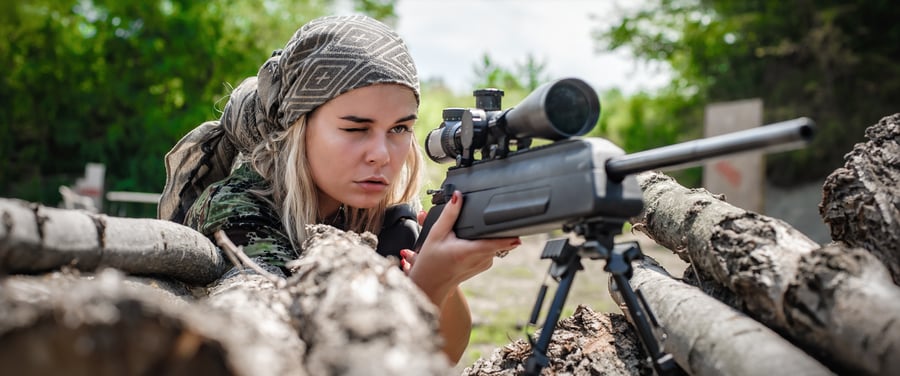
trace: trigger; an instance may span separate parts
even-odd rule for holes
[[[444,184],[440,190],[435,189],[434,191],[430,189],[426,191],[427,194],[432,195],[432,205],[440,205],[445,204],[449,201],[448,198],[453,196],[452,195],[455,190],[455,186],[452,184]]]

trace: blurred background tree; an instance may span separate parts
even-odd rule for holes
[[[226,96],[244,77],[253,76],[272,51],[282,47],[302,23],[329,12],[330,0],[206,1],[168,0],[129,2],[109,0],[37,0],[26,2],[3,2],[0,11],[0,68],[4,73],[0,87],[0,195],[53,205],[59,202],[58,185],[72,183],[89,161],[106,164],[106,190],[160,192],[166,178],[162,158],[180,137],[203,121],[218,118]],[[355,1],[356,8],[383,16],[393,14],[392,1]]]
[[[759,97],[763,99],[765,124],[807,115],[817,121],[818,134],[810,147],[795,152],[773,155],[767,158],[767,176],[772,184],[783,185],[820,180],[843,163],[843,155],[851,150],[854,143],[863,141],[864,129],[883,117],[897,112],[900,93],[900,25],[895,21],[900,15],[900,7],[888,0],[855,1],[811,0],[797,2],[764,0],[649,0],[641,8],[627,14],[614,26],[596,32],[601,49],[626,49],[645,61],[667,62],[677,72],[669,87],[652,95],[641,94],[625,100],[628,104],[615,109],[617,119],[608,119],[605,130],[624,140],[626,150],[639,146],[640,135],[649,135],[650,143],[671,143],[682,137],[700,137],[704,105],[708,103]]]

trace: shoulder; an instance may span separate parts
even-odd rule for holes
[[[256,192],[268,190],[268,183],[248,166],[244,165],[236,169],[226,178],[207,187],[188,212],[185,222],[189,226],[207,235],[212,235],[215,231],[240,222],[250,222],[256,225],[280,225],[280,221],[270,199],[262,196]]]
[[[185,224],[211,238],[219,231],[223,231],[234,244],[243,247],[244,253],[251,257],[257,257],[270,264],[280,267],[297,256],[277,212],[273,206],[270,198],[261,196],[258,192],[268,189],[268,184],[249,167],[244,166],[233,171],[229,177],[208,187],[189,210]]]

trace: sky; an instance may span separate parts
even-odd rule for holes
[[[666,84],[670,76],[666,70],[637,61],[624,51],[596,51],[597,47],[591,36],[592,29],[615,24],[623,6],[633,6],[641,1],[633,0],[462,0],[453,1],[431,0],[398,0],[395,10],[398,15],[396,30],[406,42],[417,64],[421,80],[440,77],[457,93],[465,93],[474,89],[473,85],[479,81],[474,72],[486,52],[499,66],[510,69],[525,62],[529,54],[546,64],[545,73],[551,79],[574,77],[583,79],[599,91],[617,87],[627,94],[643,89],[655,89]]]

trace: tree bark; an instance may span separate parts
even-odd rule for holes
[[[307,229],[312,234],[303,245],[303,257],[289,265],[294,275],[288,279],[287,288],[293,299],[290,311],[295,328],[308,347],[306,368],[312,375],[370,375],[383,374],[436,375],[449,374],[452,369],[446,357],[441,351],[441,338],[438,332],[437,308],[399,268],[397,260],[387,259],[375,253],[377,239],[372,233],[359,234],[341,231],[326,225],[313,225]]]
[[[94,214],[86,211],[51,208],[19,200],[0,198],[0,273],[38,273],[56,270],[64,266],[70,266],[85,272],[96,271],[103,267],[112,267],[134,275],[162,275],[172,277],[192,284],[205,285],[217,279],[229,266],[213,243],[201,234],[187,227],[169,221],[150,219],[120,218]]]
[[[887,266],[895,283],[900,285],[900,210],[900,118],[900,114],[895,114],[884,118],[866,130],[867,142],[858,144],[845,157],[845,165],[828,176],[823,187],[823,198],[819,208],[821,214],[831,233],[832,239],[844,242],[852,247],[861,247],[871,252]]]
[[[650,257],[645,256],[644,260],[635,262],[630,283],[635,290],[640,290],[665,333],[664,348],[689,375],[828,375],[833,374],[829,369],[764,325],[693,287],[675,279]],[[611,288],[610,292],[618,303],[618,297]],[[620,308],[627,313],[627,308],[620,303]]]
[[[0,360],[5,373],[19,375],[40,375],[55,374],[80,375],[168,374],[175,375],[242,375],[267,374],[303,375],[302,356],[291,343],[277,340],[260,331],[262,325],[200,303],[176,282],[128,277],[113,269],[106,269],[95,275],[79,275],[57,272],[40,276],[8,276],[0,281]]]
[[[248,339],[245,344],[229,348],[231,356],[237,359],[234,361],[242,364],[252,364],[256,362],[264,362],[271,367],[277,367],[272,374],[306,375],[313,374],[306,369],[307,345],[296,330],[290,310],[294,302],[290,293],[284,289],[284,279],[274,280],[245,268],[232,268],[208,289],[208,296],[200,298],[199,304],[226,314],[234,324],[253,328],[252,333],[265,340],[265,344],[275,344],[276,348],[253,344],[261,340]],[[241,374],[261,374],[265,373],[253,368],[249,373],[242,372]]]
[[[644,356],[640,343],[622,314],[598,313],[583,305],[579,305],[572,316],[559,321],[551,339],[547,353],[550,362],[548,367],[544,368],[542,374],[585,375],[652,375],[653,371],[641,360]],[[532,348],[525,340],[518,340],[494,351],[489,358],[482,358],[463,371],[463,376],[507,376],[520,375],[525,372],[525,363],[532,354]]]
[[[14,374],[81,374],[102,375],[137,374],[290,375],[449,374],[452,369],[441,349],[436,308],[400,269],[396,260],[385,259],[375,252],[375,235],[347,233],[328,226],[313,226],[301,259],[289,265],[296,273],[288,278],[271,275],[281,269],[260,272],[234,267],[207,288],[187,285],[165,277],[125,277],[118,271],[106,269],[97,276],[78,277],[79,271],[40,275],[10,275],[0,278],[0,366]],[[44,260],[43,253],[80,260],[83,253],[93,254],[91,246],[67,247],[63,241],[46,242],[63,236],[36,236],[39,241],[22,241],[23,235],[35,235],[36,231],[23,231],[20,212],[4,207],[4,218],[15,218],[4,234],[4,252],[20,262],[22,253],[34,260]],[[49,222],[67,218],[83,218],[83,214],[37,210],[39,217]],[[151,263],[169,259],[170,247],[139,255],[140,259]],[[149,248],[146,243],[156,244],[156,238],[136,238],[134,248]],[[16,248],[25,244],[29,253]]]
[[[728,204],[701,189],[688,190],[669,177],[658,173],[643,173],[637,177],[644,192],[645,210],[641,217],[632,221],[636,227],[661,245],[673,250],[683,259],[710,276],[742,298],[745,312],[785,335],[825,363],[830,358],[841,371],[869,374],[900,374],[900,288],[893,284],[884,266],[869,253],[858,249],[822,248],[782,221],[746,211]]]

